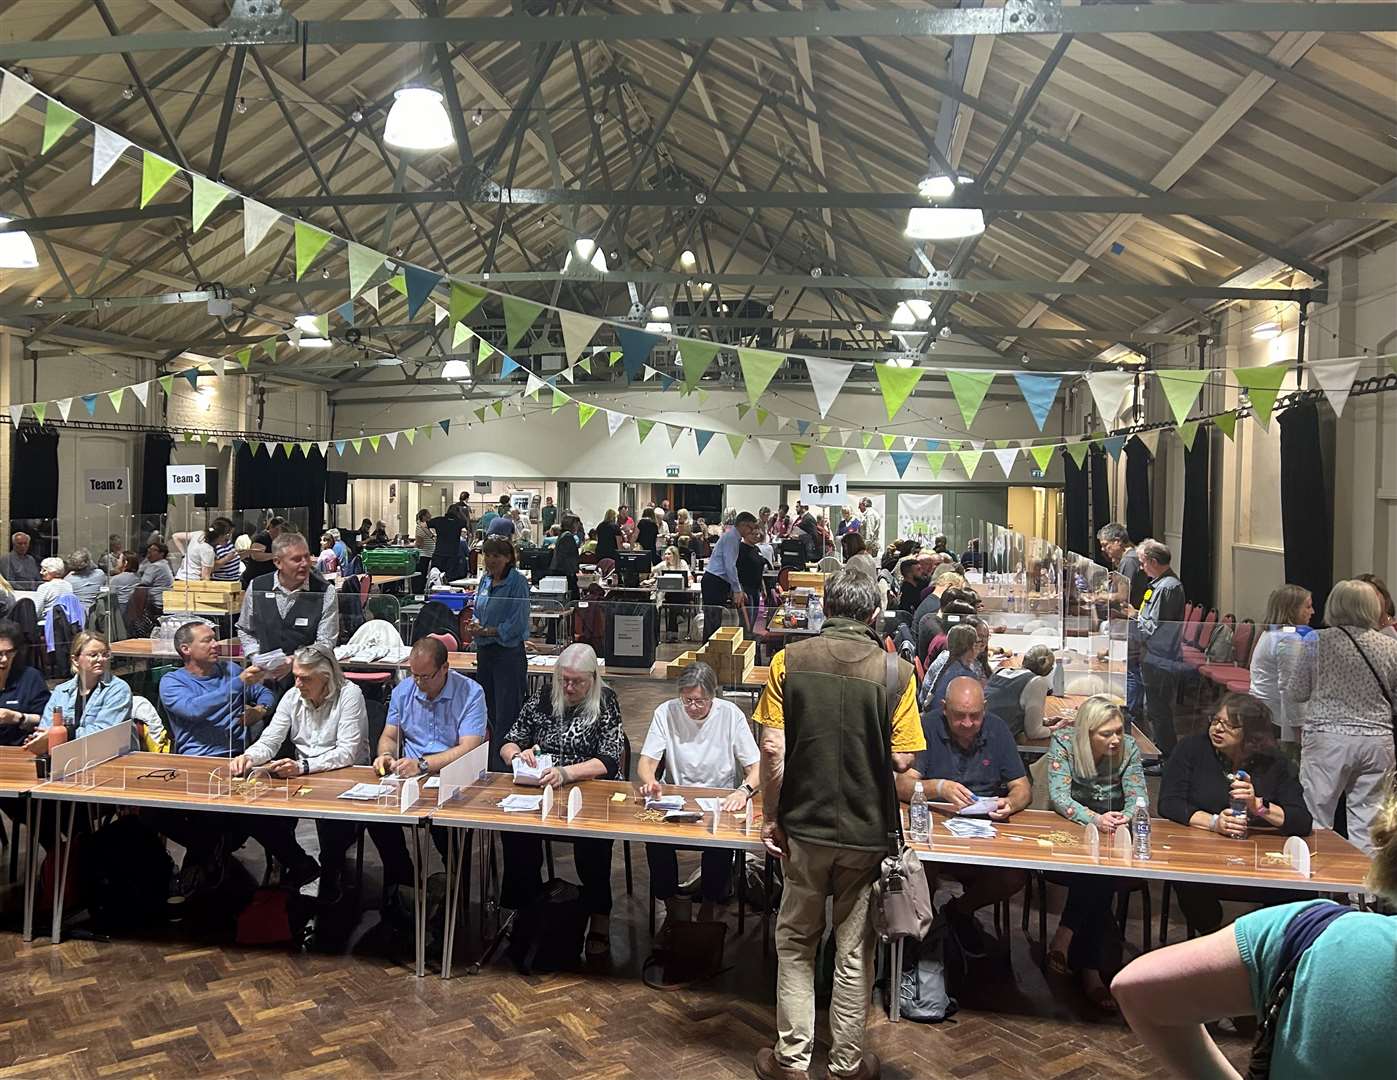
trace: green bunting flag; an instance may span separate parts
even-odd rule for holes
[[[1281,386],[1288,372],[1286,365],[1278,364],[1268,366],[1232,369],[1239,385],[1247,390],[1254,414],[1260,421],[1264,430],[1269,430],[1269,422]]]
[[[326,245],[331,237],[328,232],[301,220],[295,220],[294,227],[295,266],[295,279],[300,280],[315,258]]]
[[[611,350],[608,357],[609,361],[609,366],[614,366],[622,359],[623,355],[622,350]]]
[[[48,402],[34,402],[31,407],[40,425],[44,424]]]
[[[845,455],[847,451],[839,447],[824,447],[824,451],[830,473],[834,473],[838,468],[839,464]]]
[[[739,403],[736,407],[739,419],[745,419],[746,415],[752,410],[752,405],[745,403]]]
[[[166,375],[161,377],[157,380],[162,390],[168,398],[172,394],[174,375]]]
[[[126,388],[122,387],[108,392],[109,399],[114,409],[119,413],[121,408]]]
[[[880,436],[884,451],[891,451],[896,442],[896,436],[884,434]]]
[[[746,437],[741,434],[728,433],[726,437],[734,458],[738,457],[743,446],[746,441]]]
[[[575,366],[580,370],[588,374],[592,374],[591,357],[587,357],[580,360]]]
[[[473,409],[474,414],[479,422],[484,422],[486,413],[486,407],[483,406],[474,410]]]
[[[406,277],[404,273],[398,272],[388,279],[387,284],[401,295],[406,296],[407,292]]]
[[[402,434],[407,438],[407,440],[410,445],[414,444],[417,431],[416,427],[402,430]]]
[[[639,439],[642,444],[654,428],[656,422],[652,420],[646,420],[637,418],[636,423]]]
[[[270,361],[275,362],[278,344],[278,340],[274,337],[270,337],[263,340],[261,344],[264,352]]]
[[[236,353],[236,359],[245,372],[250,369],[252,349],[248,346],[241,349]]]
[[[1028,452],[1035,462],[1040,471],[1046,475],[1055,447],[1051,445],[1027,447]]]
[[[482,338],[478,338],[477,363],[482,364],[489,360],[494,350],[491,345]]]
[[[382,435],[373,435],[368,437],[369,442],[372,450],[375,452],[379,451]]]
[[[365,289],[373,276],[384,264],[385,256],[381,253],[365,246],[350,242],[347,251],[350,288],[349,296],[352,301]]]
[[[976,450],[962,450],[957,452],[957,456],[965,470],[967,478],[972,478],[984,451]]]
[[[944,466],[948,453],[944,451],[936,451],[934,452],[929,452],[925,455],[932,474],[933,479],[938,479]]]
[[[144,208],[178,170],[178,166],[147,150],[143,152],[142,181],[140,207]]]
[[[192,185],[192,228],[196,233],[219,203],[233,194],[231,190],[196,173],[191,173]]]
[[[555,413],[571,399],[566,394],[556,387],[553,387],[551,413]]]
[[[710,342],[680,337],[678,341],[678,349],[684,373],[683,380],[686,389],[691,389],[696,386],[719,351],[719,345]]]
[[[892,420],[920,381],[926,370],[920,367],[900,367],[890,363],[876,363],[874,367],[883,397],[888,419]]]
[[[56,142],[62,137],[78,118],[78,114],[50,97],[46,106],[41,153],[47,153]]]
[[[779,368],[786,358],[784,354],[761,350],[745,348],[738,348],[738,353],[740,365],[749,401],[755,404],[758,398],[765,390]]]
[[[1178,433],[1186,448],[1192,450],[1199,426],[1199,422],[1195,420],[1186,422],[1178,427]]]
[[[1230,440],[1234,440],[1237,421],[1237,416],[1236,412],[1229,411],[1218,415],[1213,418],[1215,424],[1224,434]]]
[[[1185,422],[1199,395],[1203,385],[1210,374],[1208,370],[1171,370],[1165,371],[1157,371],[1156,376],[1160,383],[1175,419],[1177,425]]]
[[[502,300],[506,327],[507,349],[514,349],[517,344],[543,310],[543,305],[519,297],[507,296]]]
[[[1083,466],[1088,450],[1088,444],[1085,442],[1074,442],[1066,445],[1065,450],[1079,469]]]
[[[357,455],[362,453],[362,444],[363,440],[357,438],[351,440],[351,444]]]
[[[451,349],[454,351],[458,349],[468,341],[473,334],[472,330],[462,322],[454,324]]]
[[[959,371],[946,371],[946,377],[950,384],[967,429],[970,429],[988,390],[995,377],[993,372]]]
[[[868,449],[873,438],[873,433],[867,432],[861,432],[860,434],[862,449]]]
[[[584,428],[589,420],[597,413],[599,407],[584,403],[578,403],[578,411],[579,429]]]
[[[448,306],[449,318],[457,323],[468,315],[489,295],[486,291],[471,284],[452,281],[450,289],[450,297]]]
[[[811,446],[809,443],[796,443],[791,443],[790,447],[794,463],[797,467],[801,465]]]
[[[498,398],[492,402],[490,407],[494,411],[497,418],[502,417],[504,406],[504,400]]]

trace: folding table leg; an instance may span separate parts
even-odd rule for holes
[[[411,851],[414,865],[415,923],[415,973],[419,978],[424,976],[425,970],[427,907],[427,881],[429,874],[428,852],[424,842],[425,828],[414,825],[410,830],[412,844]]]
[[[26,821],[24,877],[24,911],[23,940],[30,943],[33,939],[34,908],[36,899],[38,870],[38,831],[42,826],[42,807],[37,799],[25,795]]]

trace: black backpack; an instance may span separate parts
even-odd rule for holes
[[[168,890],[174,866],[161,837],[136,816],[128,814],[120,816],[84,839],[82,845],[83,895],[95,925],[104,932],[121,933],[158,924],[166,919]]]
[[[535,900],[527,907],[517,912],[511,933],[508,953],[520,974],[573,970],[579,968],[589,916],[583,907],[578,886],[554,877],[546,883]]]

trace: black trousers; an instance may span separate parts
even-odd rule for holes
[[[1119,884],[1115,878],[1103,875],[1085,874],[1067,875],[1068,894],[1061,916],[1061,925],[1071,930],[1073,934],[1067,957],[1069,966],[1075,970],[1101,970],[1103,959],[1103,944],[1112,925],[1111,904]]]
[[[700,581],[704,623],[703,632],[703,639],[706,643],[721,624],[724,609],[732,604],[732,590],[730,584],[718,575],[705,572]]]
[[[652,843],[646,845],[652,892],[656,899],[669,900],[677,894],[679,885],[677,854],[679,850],[701,850],[700,894],[703,901],[709,903],[722,903],[728,896],[734,863],[733,851],[720,848],[682,849],[673,845]]]
[[[528,907],[540,893],[542,886],[541,871],[543,864],[542,838],[536,835],[502,832],[501,837],[504,858],[501,905],[516,911]],[[575,866],[580,880],[582,905],[589,914],[609,915],[612,907],[611,868],[614,842],[610,840],[572,839]],[[553,837],[553,843],[564,843],[568,841]]]
[[[498,752],[524,703],[527,686],[527,658],[523,644],[512,648],[494,645],[485,645],[477,648],[477,678],[484,690],[489,720],[490,738],[489,770],[494,771],[507,771]]]
[[[297,818],[252,814],[218,813],[172,810],[153,811],[150,824],[159,832],[186,849],[186,859],[208,860],[221,841],[226,852],[236,851],[250,839],[255,839],[266,851],[268,855],[286,866],[291,866],[308,857],[295,837]]]
[[[1308,894],[1277,889],[1249,888],[1238,886],[1217,886],[1184,882],[1174,882],[1173,889],[1187,926],[1190,931],[1201,936],[1220,929],[1224,923],[1223,900],[1254,904],[1261,907],[1313,898],[1313,894]]]
[[[1169,758],[1177,742],[1174,712],[1178,688],[1177,676],[1173,673],[1145,662],[1141,667],[1141,677],[1143,682],[1145,699],[1145,713],[1150,729],[1150,735],[1159,748],[1162,757]]]
[[[409,886],[413,883],[412,864],[405,840],[403,826],[385,823],[372,823],[367,826],[367,830],[379,854],[383,869],[383,883],[385,888],[392,886]],[[431,829],[432,840],[444,861],[447,855],[448,833],[446,828],[434,825]]]

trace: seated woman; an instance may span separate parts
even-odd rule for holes
[[[1248,824],[1267,826],[1284,836],[1309,836],[1314,825],[1298,778],[1289,760],[1279,751],[1271,712],[1265,704],[1248,694],[1232,693],[1222,699],[1207,730],[1180,740],[1164,768],[1158,803],[1159,816],[1226,837],[1246,837]],[[1176,882],[1173,886],[1190,931],[1208,935],[1223,925],[1222,899],[1281,902],[1292,897],[1272,891]],[[1234,800],[1246,805],[1244,815],[1234,815],[1231,809]]]
[[[1103,847],[1117,828],[1129,828],[1129,819],[1138,798],[1148,798],[1139,749],[1127,733],[1122,709],[1106,696],[1092,696],[1078,708],[1075,722],[1054,732],[1047,759],[1048,792],[1052,810],[1078,824],[1093,824],[1101,831]],[[1109,906],[1118,886],[1117,879],[1106,874],[1065,874],[1068,893],[1058,928],[1047,950],[1047,969],[1063,976],[1076,970],[1089,1001],[1103,1010],[1114,1011],[1117,1006],[1102,975],[1104,938],[1112,924]]]
[[[684,611],[688,597],[682,593],[677,594],[664,594],[663,606],[666,620],[665,639],[669,641],[678,642],[679,618]],[[668,572],[682,572],[687,575],[691,569],[688,562],[682,557],[678,547],[670,546],[665,549],[661,562],[656,568],[656,575]]]
[[[748,720],[734,704],[720,699],[717,676],[709,665],[700,661],[684,669],[677,680],[678,697],[656,707],[637,765],[642,794],[655,799],[665,792],[659,777],[661,766],[664,785],[720,788],[729,791],[720,804],[725,812],[743,812],[757,789],[760,757]],[[653,896],[665,902],[667,926],[672,921],[687,921],[691,912],[690,902],[678,896],[677,848],[669,844],[646,844]],[[700,921],[718,921],[720,906],[728,896],[734,859],[730,849],[704,848],[701,860],[701,898]]]
[[[26,734],[37,726],[50,696],[44,677],[37,669],[28,665],[31,649],[18,624],[0,620],[0,745],[19,745]]]
[[[337,574],[339,566],[339,557],[335,549],[335,537],[326,532],[320,537],[321,549],[316,559],[316,570],[323,576]]]
[[[529,698],[506,734],[500,754],[507,768],[517,756],[532,767],[540,754],[549,756],[552,766],[542,777],[543,784],[554,788],[593,778],[621,779],[621,762],[625,747],[625,737],[617,695],[601,681],[595,650],[587,644],[571,644],[560,653],[550,691],[540,690]],[[611,871],[613,840],[574,839],[574,863],[581,882],[581,902],[591,917],[586,942],[587,957],[595,959],[606,956],[610,951]],[[504,873],[501,904],[517,911],[528,907],[541,892],[542,842],[536,834],[502,833]]]
[[[260,738],[230,763],[230,775],[241,776],[254,768],[265,768],[275,777],[285,779],[369,762],[368,721],[364,697],[358,686],[346,680],[330,646],[314,644],[298,648],[292,658],[293,687],[285,692]],[[356,825],[350,821],[320,818],[316,820],[320,849],[320,867],[307,855],[288,866],[282,884],[297,888],[320,873],[319,901],[329,904],[339,897],[339,877],[344,854],[356,836]],[[294,749],[295,757],[276,757],[288,739]],[[286,818],[294,832],[294,819]]]
[[[111,654],[107,639],[100,634],[84,631],[74,637],[70,653],[74,676],[53,689],[41,717],[38,730],[30,738],[30,743],[47,736],[47,730],[55,725],[65,725],[70,740],[123,723],[130,718],[132,695],[127,683],[112,676],[110,668]]]
[[[1005,721],[1016,736],[1021,734],[1029,738],[1046,738],[1062,723],[1047,725],[1044,714],[1047,696],[1051,688],[1050,675],[1055,665],[1055,653],[1047,645],[1034,645],[1024,653],[1021,666],[1001,669],[990,678],[986,688],[987,709]]]
[[[947,660],[935,677],[929,672],[924,686],[925,700],[922,711],[934,713],[941,709],[949,683],[959,677],[968,676],[983,684],[987,681],[977,660],[981,649],[980,637],[975,626],[963,623],[952,627],[947,636],[946,654]]]

